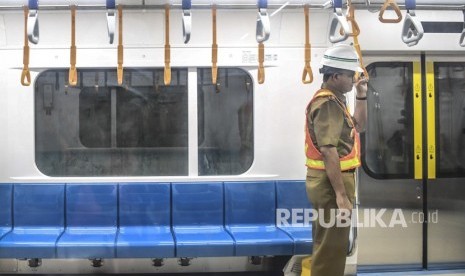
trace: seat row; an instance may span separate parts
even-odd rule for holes
[[[276,223],[277,209],[297,209],[310,208],[303,181],[264,181],[258,182],[149,183],[88,183],[58,184],[30,183],[0,184],[0,258],[148,258],[252,256],[310,254],[312,245],[311,226],[287,227]]]

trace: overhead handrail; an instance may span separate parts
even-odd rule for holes
[[[383,23],[398,23],[402,21],[402,15],[398,5],[397,4],[395,0],[386,0],[384,4],[379,13],[379,21]],[[384,18],[384,13],[390,6],[396,14],[397,16],[397,18]]]
[[[353,46],[357,53],[358,54],[359,60],[360,65],[363,70],[364,77],[368,80],[369,79],[369,75],[367,70],[364,64],[361,49],[358,39],[358,35],[360,34],[360,30],[356,21],[355,16],[355,9],[352,5],[352,4],[351,0],[347,0],[348,9],[348,13],[349,21],[352,25],[352,30],[356,30],[353,35],[354,46],[353,44]],[[356,71],[356,78],[359,79],[360,77],[360,73]]]
[[[24,6],[24,37],[23,58],[23,67],[21,77],[21,84],[24,86],[29,86],[31,83],[31,78],[29,68],[29,47],[28,42],[29,44],[28,35],[28,30],[27,32],[29,10],[27,6]]]
[[[118,58],[117,77],[118,85],[122,85],[123,81],[123,55],[124,51],[123,44],[123,17],[122,4],[118,5]]]
[[[171,77],[170,58],[170,47],[169,34],[169,30],[170,18],[169,20],[170,12],[170,8],[169,4],[165,4],[165,35],[164,56],[164,65],[165,63],[164,71],[164,83],[165,85],[169,85],[171,81]]]
[[[97,0],[93,1],[87,0],[43,0],[40,4],[40,11],[49,11],[68,10],[70,1],[78,5],[78,10],[106,10],[105,0]],[[304,3],[308,3],[311,9],[319,9],[326,10],[334,5],[332,0],[327,0],[323,1],[319,0],[288,0],[284,1],[280,0],[276,0],[268,2],[268,9],[277,10],[285,6],[285,8],[296,9],[302,8]],[[417,0],[417,10],[461,10],[465,7],[463,0]],[[232,9],[249,10],[252,6],[250,1],[199,1],[192,3],[192,8],[203,10],[209,10],[211,6],[207,2],[215,2],[218,9]],[[125,10],[158,10],[163,9],[167,1],[141,0],[135,1],[123,0]],[[357,0],[354,4],[358,9],[373,10],[379,11],[385,0]],[[24,0],[12,1],[14,0],[4,0],[0,2],[0,11],[9,11],[22,9]],[[170,1],[172,10],[178,9],[182,9],[181,1]],[[404,3],[400,0],[396,0],[396,2]]]
[[[190,38],[192,25],[191,6],[191,0],[182,0],[182,15],[183,29],[183,33],[184,43],[186,44],[189,42]]]
[[[70,55],[70,59],[69,80],[69,85],[73,86],[77,85],[77,81],[78,77],[77,78],[76,59],[76,54],[75,33],[75,24],[76,6],[72,4],[71,9],[71,40]]]
[[[216,6],[214,3],[212,6],[212,83],[215,84],[217,83],[217,69],[218,71],[217,64],[217,57],[218,49],[217,40],[216,11]]]
[[[109,39],[109,43],[113,45],[114,36],[116,27],[116,12],[115,8],[116,8],[115,4],[115,0],[106,0],[106,7],[107,11],[106,15],[107,21],[107,27]]]
[[[29,0],[28,3],[28,16],[27,20],[28,22],[27,26],[28,26],[27,30],[28,38],[31,43],[36,44],[39,42],[39,31],[38,10],[38,0]]]
[[[310,65],[311,59],[311,48],[310,41],[309,20],[309,7],[307,3],[305,6],[304,4],[305,25],[305,63],[302,75],[302,81],[304,84],[308,84],[313,82],[313,73]]]
[[[264,42],[268,40],[270,35],[271,28],[269,16],[267,10],[268,5],[268,1],[266,0],[258,0],[258,10],[256,28],[256,39],[258,43]]]
[[[416,0],[405,0],[405,4],[407,12],[404,22],[402,33],[402,38],[403,42],[407,44],[410,47],[416,45],[420,40],[423,36],[424,32],[421,22],[417,20],[415,14],[416,4]]]
[[[465,10],[461,11],[463,12],[464,18],[464,23],[463,28],[460,39],[459,44],[461,47],[465,47]]]
[[[331,43],[335,43],[340,42],[346,40],[351,33],[350,29],[349,24],[346,17],[343,13],[342,8],[342,0],[334,0],[333,2],[333,6],[334,12],[332,16],[330,27],[329,35],[329,39]],[[337,27],[339,26],[340,25],[343,31],[339,32]]]

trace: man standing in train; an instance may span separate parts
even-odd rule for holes
[[[321,62],[322,67],[319,72],[323,75],[323,83],[320,90],[315,93],[306,110],[306,133],[305,144],[307,173],[306,188],[309,199],[320,217],[314,221],[312,226],[313,240],[313,249],[311,271],[311,276],[343,276],[349,241],[350,226],[343,227],[334,223],[327,227],[332,215],[341,211],[348,213],[352,211],[355,198],[355,181],[354,177],[355,169],[361,165],[359,132],[364,130],[367,114],[367,81],[364,77],[356,79],[356,72],[363,72],[359,66],[359,58],[354,48],[348,45],[337,45],[327,50]],[[346,104],[346,93],[352,91],[354,84],[356,88],[356,99],[354,115],[350,114]],[[321,221],[323,213],[324,215],[323,226]]]

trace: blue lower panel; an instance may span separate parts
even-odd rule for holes
[[[275,227],[267,227],[266,230],[261,227],[257,228],[243,227],[230,227],[229,229],[236,242],[236,256],[251,256],[274,255],[292,255],[294,251],[294,242],[286,233]]]
[[[83,232],[77,233],[73,233],[65,232],[59,240],[57,244],[57,258],[115,258],[115,247],[116,231],[105,233],[100,232],[96,233],[87,233]]]
[[[175,244],[169,227],[158,228],[152,227],[132,227],[129,229],[125,228],[121,228],[118,237],[116,247],[116,256],[119,258],[166,258],[175,257]]]
[[[234,256],[234,242],[232,238],[225,230],[213,231],[203,231],[203,229],[199,229],[198,232],[192,231],[184,231],[176,229],[174,230],[176,239],[177,257],[204,257],[227,256]]]

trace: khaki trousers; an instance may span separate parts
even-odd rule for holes
[[[341,227],[336,225],[329,227],[322,226],[317,218],[312,224],[313,250],[311,268],[311,276],[343,276],[348,248],[350,227]],[[315,209],[321,214],[321,209],[324,213],[324,223],[330,223],[331,209],[337,210],[336,197],[325,171],[308,169],[307,176],[306,187],[307,195]],[[353,203],[355,199],[355,186],[354,173],[344,172],[342,174],[345,187],[349,200]]]

